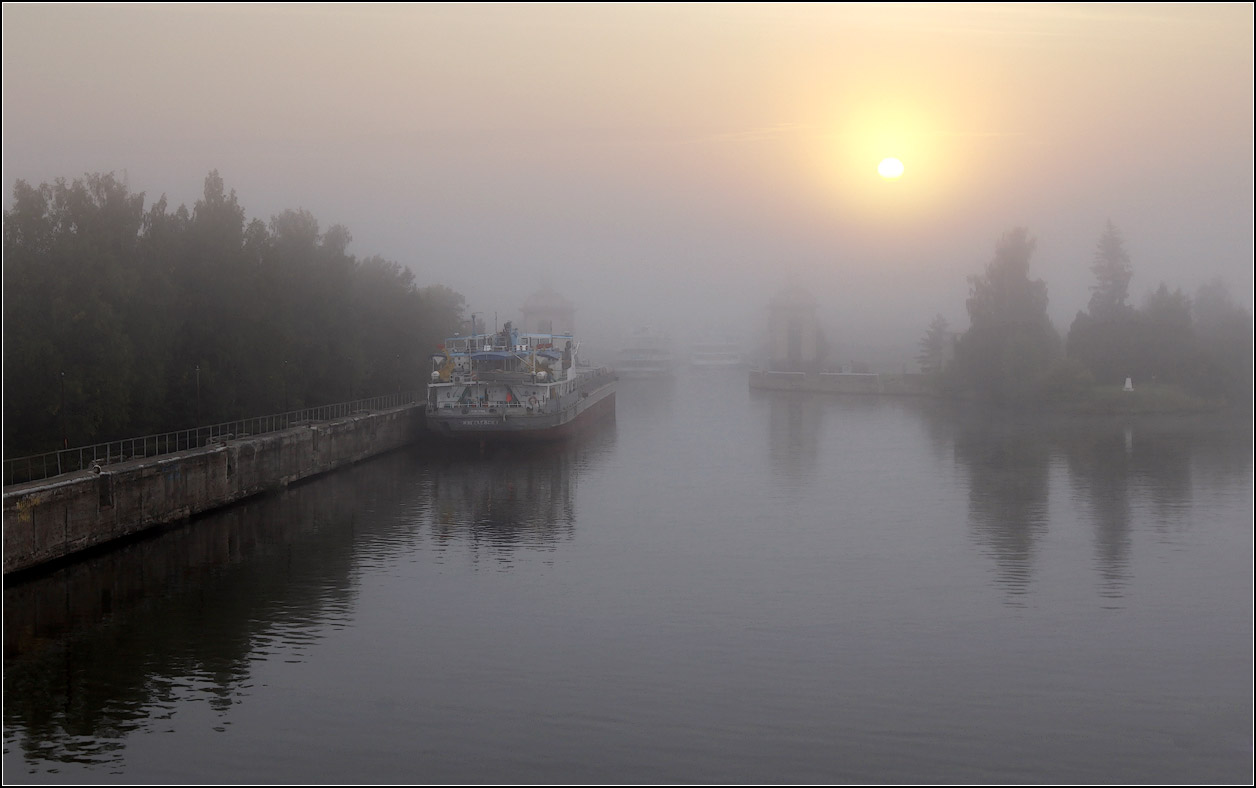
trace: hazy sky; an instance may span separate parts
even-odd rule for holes
[[[968,276],[982,271],[1001,232],[1023,224],[1039,239],[1032,272],[1048,282],[1052,316],[1062,333],[1087,300],[1093,249],[1108,218],[1123,231],[1136,273],[1130,289],[1136,302],[1162,281],[1188,290],[1221,275],[1244,306],[1252,307],[1253,53],[1252,5],[753,5],[44,5],[3,5],[3,168],[6,208],[17,178],[34,184],[96,172],[125,173],[133,190],[192,206],[210,169],[217,169],[252,219],[299,207],[353,232],[352,253],[382,255],[413,267],[421,284],[443,283],[466,295],[471,309],[512,319],[528,294],[544,281],[576,301],[580,329],[607,338],[638,323],[752,332],[771,293],[789,282],[814,289],[841,353],[873,346],[900,346],[905,360],[937,312],[963,330]],[[892,182],[877,175],[877,163],[889,155],[903,160],[906,174]]]

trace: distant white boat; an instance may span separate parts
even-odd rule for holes
[[[690,363],[693,368],[733,368],[742,366],[744,362],[741,346],[735,342],[717,341],[695,343],[690,349]]]
[[[615,372],[622,377],[664,377],[674,374],[675,358],[669,336],[652,332],[648,327],[641,327],[633,330],[618,353],[614,366]]]

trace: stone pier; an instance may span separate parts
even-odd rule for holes
[[[3,497],[4,574],[27,569],[158,526],[183,519],[407,445],[418,439],[423,429],[423,403],[388,410],[357,414],[260,435],[240,437],[197,449],[110,465],[96,472],[84,471],[6,488]]]

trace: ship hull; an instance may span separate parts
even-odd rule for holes
[[[569,408],[553,413],[529,413],[487,412],[482,409],[470,409],[466,414],[457,409],[427,414],[426,425],[429,432],[439,438],[454,440],[468,440],[488,442],[518,442],[563,440],[607,417],[613,417],[615,410],[615,388],[612,382],[593,390]]]

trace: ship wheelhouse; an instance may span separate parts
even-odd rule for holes
[[[446,339],[442,347],[431,356],[432,370],[428,401],[428,413],[450,410],[464,412],[481,411],[494,414],[512,411],[527,413],[542,412],[550,408],[558,397],[574,389],[573,369],[577,346],[571,334],[529,333],[518,331],[508,322],[502,331],[489,334],[456,335]]]

